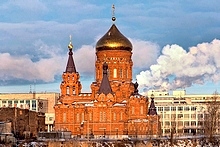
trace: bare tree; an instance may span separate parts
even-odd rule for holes
[[[207,99],[206,106],[206,110],[204,120],[204,132],[207,137],[208,137],[209,141],[213,143],[215,141],[215,137],[214,136],[217,132],[219,119],[220,109],[220,99],[219,94],[216,90],[213,94],[213,98],[212,96],[208,101]]]
[[[170,138],[171,146],[175,145],[174,144],[174,135],[176,132],[176,124],[177,126],[176,118],[176,114],[177,113],[171,115],[171,125],[170,134]]]

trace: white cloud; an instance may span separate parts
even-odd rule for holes
[[[47,54],[51,54],[49,58],[43,58],[36,62],[32,61],[30,56],[28,55],[13,56],[8,53],[1,53],[0,56],[0,61],[4,61],[5,62],[0,62],[0,79],[3,80],[21,79],[26,80],[32,81],[35,80],[41,80],[46,82],[50,82],[54,81],[54,76],[61,73],[62,72],[61,68],[62,70],[63,57],[58,54],[58,55],[55,54],[56,50],[60,49],[54,46],[48,46],[42,43],[38,46],[40,50]]]
[[[132,58],[134,66],[134,68],[141,69],[146,69],[150,67],[150,65],[154,64],[155,63],[157,58],[159,55],[160,48],[158,44],[147,41],[140,40],[134,39],[130,39],[131,43],[132,41],[133,48],[132,52],[133,52]]]
[[[168,45],[163,48],[162,53],[157,60],[157,64],[151,65],[150,70],[140,72],[136,77],[138,81],[142,87],[153,88],[159,88],[163,90],[168,90],[187,87],[191,86],[193,84],[203,84],[208,81],[219,82],[220,78],[220,65],[219,67],[220,60],[218,56],[220,53],[220,40],[215,39],[210,43],[202,43],[190,48],[189,53],[181,47],[177,45]]]

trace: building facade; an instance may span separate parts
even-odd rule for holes
[[[48,131],[48,132],[53,130],[54,123],[55,117],[54,105],[57,103],[57,99],[59,98],[59,93],[39,93],[31,92],[29,93],[1,93],[0,96],[0,108],[13,108],[13,107],[22,109],[26,109],[37,112],[41,112],[45,114],[45,130]]]
[[[20,138],[26,137],[25,136],[25,134],[28,134],[30,138],[31,137],[36,137],[38,132],[41,131],[45,131],[45,117],[44,113],[40,112],[31,111],[27,109],[22,109],[14,107],[3,107],[5,108],[0,108],[0,122],[10,122],[11,124],[11,129],[10,127],[11,132],[8,133],[12,133],[16,136]]]
[[[161,92],[153,90],[150,91],[149,90],[147,95],[153,95],[155,100],[155,104],[157,109],[158,115],[160,115],[161,128],[161,132],[163,136],[169,136],[171,133],[172,129],[174,129],[174,134],[177,136],[184,136],[201,135],[205,135],[205,132],[207,125],[206,123],[211,123],[206,116],[208,115],[206,114],[211,114],[208,109],[209,105],[215,96],[216,98],[215,104],[220,104],[220,99],[219,95],[215,95],[211,94],[207,95],[192,95],[186,94],[186,90],[179,90],[173,91],[172,95],[171,95],[167,92]],[[220,106],[216,108],[216,124],[212,127],[216,129],[212,132],[216,135],[220,135]]]
[[[113,17],[113,23],[111,27],[103,37],[97,42],[96,47],[95,76],[95,81],[91,85],[91,93],[84,93],[81,91],[82,87],[80,80],[80,75],[77,71],[73,58],[73,51],[72,53],[73,46],[70,40],[69,49],[69,55],[66,69],[62,76],[62,81],[60,85],[61,92],[59,101],[55,106],[55,130],[67,131],[71,131],[73,136],[84,137],[94,136],[95,137],[121,138],[126,136],[143,138],[149,135],[160,135],[160,124],[153,98],[151,100],[148,98],[138,93],[138,83],[132,83],[132,69],[133,63],[132,58],[132,44],[118,29],[115,24],[115,17]]]

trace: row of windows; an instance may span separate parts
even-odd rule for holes
[[[104,112],[100,111],[99,114],[99,121],[101,122],[105,122],[107,121],[107,117],[106,112]],[[76,122],[83,122],[85,120],[85,116],[84,113],[77,113],[76,116]],[[117,115],[119,115],[119,119],[122,120],[123,120],[123,112],[121,112],[118,114],[114,112],[115,113],[112,113],[111,119],[114,121],[118,120],[117,119]],[[64,123],[67,122],[67,117],[65,111],[63,114],[63,121]],[[89,113],[89,121],[92,121],[92,113]]]
[[[162,125],[166,126],[164,127],[177,126],[196,126],[196,122],[197,121],[190,121],[192,122],[186,121],[182,122],[184,121],[175,121],[169,122],[171,121],[165,121],[164,125],[162,122]],[[204,123],[205,122],[199,121],[197,124],[198,126],[202,126]]]
[[[196,111],[196,107],[194,106],[190,107],[190,106],[181,107],[183,106],[179,106],[177,107],[158,107],[158,111],[191,111],[189,110],[194,111]]]
[[[128,70],[119,69],[119,78],[124,78],[123,76],[125,75],[125,78],[129,78],[128,77]],[[108,74],[107,74],[109,78],[109,75],[112,75],[114,79],[115,78],[118,78],[118,73],[117,69],[113,69],[113,70],[112,72],[109,68],[108,70]],[[98,72],[97,71],[98,74],[98,78],[99,76],[99,69]]]
[[[66,94],[69,95],[70,93],[70,87],[68,85],[66,88]],[[76,94],[75,87],[74,85],[72,88],[72,94]]]
[[[143,115],[144,113],[144,111],[143,106],[140,106],[140,114]],[[132,112],[130,113],[135,114],[135,108],[136,107],[132,106]]]
[[[17,107],[24,108],[28,109],[27,108],[32,110],[36,110],[36,104],[37,106],[36,102],[37,104],[36,100],[4,100],[0,101],[0,107]]]
[[[196,118],[196,114],[165,114],[160,116],[162,117],[160,118],[171,119],[169,118],[173,119],[177,119],[176,118],[180,119],[185,118],[191,118],[195,119]],[[199,119],[203,119],[204,117],[204,115],[202,114],[197,114],[197,118]]]
[[[200,126],[200,127],[205,125],[205,122],[203,121],[197,121],[199,122],[193,121],[170,121],[172,122],[168,121],[163,122],[165,123],[161,122],[161,124],[162,126],[167,127],[172,127],[170,126],[175,127],[173,126],[179,127],[184,126],[185,127],[194,126],[198,125],[196,126]],[[218,123],[218,126],[220,126],[220,121],[216,122]]]

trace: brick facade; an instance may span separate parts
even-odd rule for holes
[[[146,97],[139,94],[138,91],[138,83],[132,83],[132,70],[133,62],[131,57],[132,55],[132,46],[129,40],[122,35],[114,24],[113,24],[109,31],[99,41],[96,46],[95,76],[96,80],[91,85],[91,93],[81,93],[82,86],[80,82],[80,75],[76,70],[72,56],[72,48],[71,41],[69,47],[70,51],[66,71],[63,73],[61,85],[60,84],[61,93],[59,101],[55,106],[55,130],[64,130],[71,131],[73,136],[86,136],[90,133],[96,137],[104,136],[111,138],[121,138],[125,136],[136,137],[146,137],[146,135],[160,135],[160,126],[159,117],[156,113],[152,115],[148,106],[151,101]]]
[[[37,136],[38,131],[45,131],[45,117],[44,113],[37,112],[28,110],[29,109],[22,109],[14,107],[10,108],[9,107],[7,108],[0,108],[0,122],[11,122],[12,124],[11,128],[12,132],[16,135],[23,136],[25,132],[29,132],[32,136]]]

